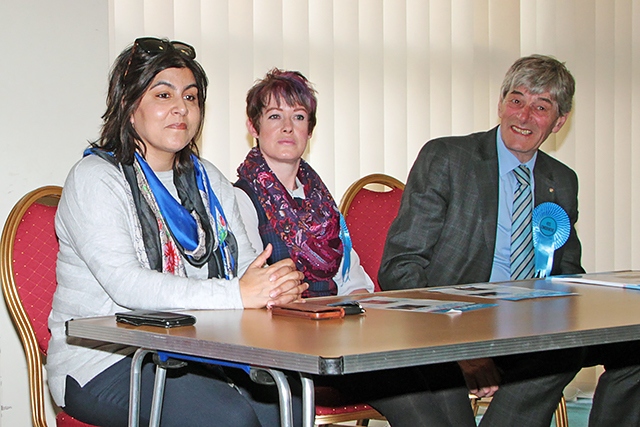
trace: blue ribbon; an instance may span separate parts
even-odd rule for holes
[[[535,265],[536,277],[544,278],[550,275],[552,268],[554,251],[564,245],[568,239],[570,232],[570,223],[568,215],[557,203],[546,202],[537,206],[534,210],[532,216],[533,239],[535,254]]]
[[[347,282],[349,280],[350,262],[350,257],[352,249],[352,242],[349,231],[347,227],[346,221],[341,213],[340,215],[340,238],[343,244],[343,265],[342,270],[343,282]]]

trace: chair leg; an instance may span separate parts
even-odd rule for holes
[[[163,401],[166,377],[167,372],[165,368],[159,365],[155,367],[156,369],[153,398],[151,410],[149,426],[152,427],[158,427],[160,424],[160,419]]]
[[[301,383],[302,383],[303,407],[303,426],[314,426],[315,422],[315,392],[313,378],[308,374],[304,373],[300,373]]]
[[[264,369],[271,374],[277,386],[279,393],[279,399],[281,418],[281,427],[293,427],[293,417],[291,409],[292,407],[292,399],[289,384],[284,373],[275,369],[268,369]]]
[[[474,396],[470,396],[470,401],[472,408],[474,416],[474,417],[477,416],[479,408],[479,405],[478,398]]]
[[[568,418],[566,402],[564,395],[563,395],[556,409],[555,413],[556,427],[567,427],[569,426],[568,422]]]
[[[130,404],[129,411],[129,427],[138,427],[139,423],[140,391],[142,364],[144,357],[148,354],[153,352],[151,350],[140,348],[134,354],[131,366],[130,389],[130,395],[129,400]]]

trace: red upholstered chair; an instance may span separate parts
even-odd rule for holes
[[[377,275],[388,228],[397,214],[404,185],[396,179],[382,174],[373,174],[361,178],[348,188],[340,203],[340,210],[345,218],[352,240],[353,246],[360,258],[361,264],[374,282],[376,292],[380,290],[377,280]],[[385,420],[383,416],[367,404],[355,404],[341,405],[339,399],[335,395],[335,391],[328,387],[316,387],[316,425],[343,422],[356,419],[360,420],[357,425],[367,425],[369,419]],[[391,191],[378,191],[383,189],[371,189],[363,187],[372,184],[378,184],[378,187],[388,187]]]
[[[35,190],[27,194],[18,202],[10,213],[3,230],[0,246],[0,269],[3,293],[9,312],[21,339],[27,360],[33,427],[47,427],[44,401],[43,366],[46,356],[50,334],[47,325],[48,316],[51,309],[53,295],[56,285],[55,271],[58,247],[54,226],[54,217],[62,188],[55,186],[47,186]],[[95,427],[76,420],[61,410],[56,417],[56,427]]]
[[[315,426],[325,426],[352,421],[356,421],[356,426],[367,426],[370,419],[381,420],[385,420],[384,416],[367,404],[359,403],[344,403],[335,390],[330,387],[314,386],[315,400]]]
[[[380,290],[377,281],[377,273],[388,228],[397,214],[400,200],[404,186],[401,182],[389,176],[381,174],[376,174],[363,177],[350,186],[347,190],[340,203],[340,210],[345,218],[352,240],[353,246],[360,258],[361,264],[374,282],[376,292]],[[356,425],[368,425],[369,419],[386,420],[383,416],[373,408],[365,404],[341,404],[340,399],[335,395],[335,391],[329,387],[316,387],[316,426],[355,420],[359,420]],[[363,188],[370,184],[378,184],[389,187],[391,191],[376,191]]]
[[[370,174],[356,181],[347,189],[340,203],[340,210],[345,219],[351,236],[354,249],[360,257],[361,265],[374,282],[376,292],[381,290],[377,281],[377,277],[388,229],[397,215],[404,187],[403,183],[395,178],[384,174]]]

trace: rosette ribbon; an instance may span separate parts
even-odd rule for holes
[[[564,245],[568,239],[570,232],[570,223],[568,215],[558,204],[550,202],[546,202],[539,205],[533,210],[532,217],[533,239],[535,254],[535,277],[542,278],[547,277],[550,273],[552,269],[554,251]]]
[[[343,244],[343,259],[342,263],[343,267],[342,270],[343,282],[347,282],[349,280],[349,276],[350,266],[351,260],[350,260],[352,248],[353,247],[352,242],[349,231],[347,227],[346,221],[342,214],[340,214],[340,232],[339,236]]]

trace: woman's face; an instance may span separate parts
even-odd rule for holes
[[[200,109],[198,103],[198,91],[193,73],[187,68],[168,68],[157,74],[146,91],[131,118],[131,122],[139,135],[146,149],[146,159],[151,168],[155,171],[165,171],[172,169],[175,156],[178,152],[188,145],[195,135],[200,125]]]
[[[252,136],[259,140],[259,147],[268,165],[273,169],[275,164],[286,163],[298,164],[305,150],[310,136],[308,114],[305,108],[300,105],[289,106],[282,100],[279,107],[275,98],[271,97],[269,104],[265,107],[259,120],[260,132],[257,132],[251,122],[247,119],[247,127]]]

